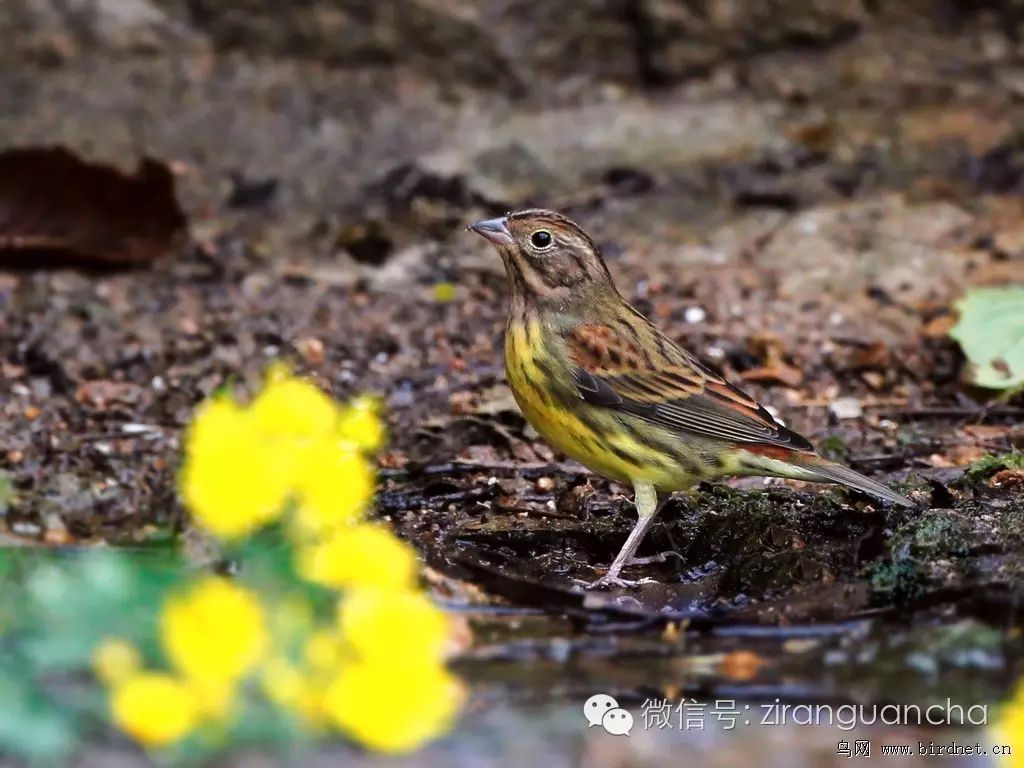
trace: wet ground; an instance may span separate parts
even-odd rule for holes
[[[196,402],[227,381],[252,389],[268,361],[284,357],[338,396],[373,390],[388,401],[392,440],[382,463],[378,511],[423,552],[436,593],[473,627],[473,642],[460,663],[475,692],[464,730],[423,759],[617,765],[686,754],[702,764],[733,764],[751,754],[778,765],[839,763],[835,731],[793,726],[728,733],[666,729],[628,740],[583,731],[579,707],[592,692],[607,691],[639,713],[644,699],[830,702],[996,702],[1024,670],[1020,633],[1024,570],[1024,499],[1020,474],[963,470],[984,455],[1024,447],[1024,401],[993,402],[963,385],[963,356],[947,338],[953,300],[968,286],[1024,279],[1024,62],[1020,40],[1024,17],[1010,3],[752,3],[581,3],[560,14],[553,3],[294,3],[286,15],[254,3],[109,1],[83,11],[38,0],[13,0],[0,15],[19,34],[0,62],[0,147],[62,144],[90,160],[130,169],[145,155],[168,164],[189,222],[190,242],[148,269],[99,272],[61,269],[0,271],[0,466],[14,488],[3,519],[11,543],[130,543],[182,522],[173,482],[181,429]],[[585,594],[573,585],[607,565],[633,523],[625,492],[554,455],[522,420],[505,385],[500,355],[506,287],[496,256],[462,227],[471,220],[529,204],[558,208],[578,219],[599,240],[622,292],[670,334],[767,403],[829,455],[905,491],[920,508],[893,511],[835,490],[752,480],[702,487],[697,499],[672,502],[639,554],[677,553],[631,574],[659,580],[636,590]],[[873,742],[917,740],[914,730],[874,729]]]

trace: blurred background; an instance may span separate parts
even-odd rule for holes
[[[193,406],[230,377],[254,388],[269,360],[284,357],[337,396],[373,391],[386,402],[391,438],[383,458],[377,511],[425,556],[434,593],[467,620],[468,648],[457,663],[472,691],[460,728],[408,764],[656,766],[675,764],[847,765],[838,741],[871,740],[875,760],[883,743],[994,741],[978,730],[864,727],[851,734],[805,726],[636,729],[628,739],[585,727],[581,706],[592,693],[611,693],[641,722],[641,704],[649,699],[880,703],[946,701],[997,706],[1022,672],[1020,594],[1024,594],[1023,403],[1014,389],[1024,370],[1006,353],[1006,387],[979,384],[950,333],[958,301],[975,288],[1024,284],[1024,4],[1013,0],[388,0],[5,0],[0,6],[0,403],[0,463],[18,499],[5,507],[6,535],[18,543],[133,543],[160,527],[182,528],[173,459]],[[635,594],[583,597],[568,587],[611,559],[632,521],[621,490],[562,461],[524,424],[503,382],[504,275],[496,255],[463,228],[471,220],[530,205],[555,208],[577,219],[600,243],[622,293],[665,330],[767,403],[833,457],[915,494],[923,509],[864,513],[829,493],[749,480],[703,490],[697,505],[678,502],[645,546],[681,554],[649,571],[663,583]],[[109,174],[136,174],[137,186],[109,193]],[[100,165],[99,181],[77,163]]]

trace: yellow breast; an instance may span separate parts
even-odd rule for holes
[[[505,341],[505,359],[509,385],[526,419],[555,448],[598,474],[620,482],[647,481],[664,490],[677,490],[690,487],[695,478],[686,472],[674,458],[655,452],[632,436],[613,412],[586,404],[576,395],[568,366],[544,345],[540,323],[533,321],[526,324],[509,324]]]

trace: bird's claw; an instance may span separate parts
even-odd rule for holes
[[[576,584],[588,590],[606,587],[633,588],[637,586],[646,584],[657,583],[655,579],[647,577],[631,580],[607,574],[591,582],[578,579],[574,580]]]
[[[644,565],[664,563],[671,557],[677,558],[682,562],[684,558],[678,552],[672,551],[666,551],[658,554],[646,557],[632,558],[625,564],[630,565]]]

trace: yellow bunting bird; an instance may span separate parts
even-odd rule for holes
[[[902,506],[914,506],[907,498],[848,468],[818,456],[808,440],[777,422],[765,408],[671,341],[619,294],[596,244],[579,225],[559,213],[534,208],[475,223],[467,228],[492,242],[503,260],[510,288],[505,344],[505,361],[509,385],[526,418],[552,446],[602,476],[634,486],[638,520],[606,574],[591,585],[633,585],[618,575],[631,560],[658,511],[673,491],[689,491],[698,481],[725,476],[757,475],[841,484]]]

